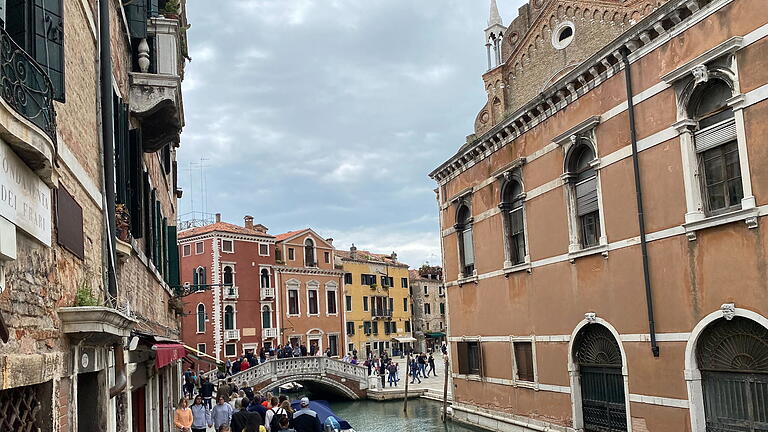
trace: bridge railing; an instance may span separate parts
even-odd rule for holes
[[[262,383],[268,380],[275,381],[279,379],[292,376],[321,375],[330,374],[349,379],[367,386],[367,370],[364,366],[355,365],[331,358],[325,357],[295,357],[283,359],[273,359],[231,376],[232,380],[238,387],[251,386]]]

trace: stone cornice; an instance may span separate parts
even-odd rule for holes
[[[221,238],[241,241],[273,244],[277,243],[274,237],[268,234],[261,234],[257,233],[245,235],[246,234],[239,234],[222,231],[212,231],[201,234],[193,235],[187,237],[179,238],[179,243],[182,244],[189,242],[197,242],[197,241],[215,238]]]
[[[409,268],[409,265],[402,263],[388,263],[380,261],[360,259],[354,258],[345,257],[341,257],[342,261],[361,263],[366,264],[370,264],[387,266],[399,268]]]
[[[339,270],[332,270],[316,268],[295,267],[281,266],[277,265],[272,268],[277,272],[288,274],[318,275],[334,276],[341,277],[344,275],[344,272]]]
[[[696,16],[701,4],[722,3],[723,0],[672,0],[651,13],[612,42],[604,47],[530,101],[474,141],[461,147],[457,153],[430,173],[429,177],[441,184],[446,183],[564,108],[599,85],[610,77],[622,70],[622,51],[633,53],[647,46],[653,46],[655,41],[666,37],[677,28],[685,25]],[[680,19],[683,14],[686,18]]]

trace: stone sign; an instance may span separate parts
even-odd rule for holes
[[[51,190],[13,151],[5,142],[0,141],[0,215],[47,246],[51,246]]]

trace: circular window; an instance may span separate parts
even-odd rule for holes
[[[572,41],[574,37],[575,32],[575,28],[573,23],[569,21],[559,24],[555,29],[552,34],[552,45],[557,49],[563,49],[567,47]]]

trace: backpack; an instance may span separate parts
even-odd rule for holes
[[[280,421],[283,417],[287,417],[287,413],[284,409],[280,408],[276,411],[275,408],[270,409],[274,412],[273,416],[270,422],[270,426],[269,430],[276,432],[281,430],[279,425]]]

